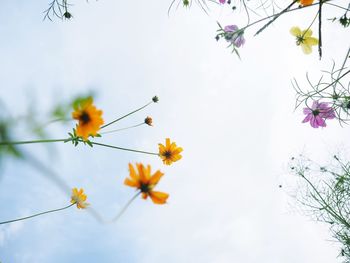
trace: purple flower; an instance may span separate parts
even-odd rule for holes
[[[311,108],[304,108],[303,111],[304,114],[307,115],[302,122],[303,123],[310,122],[310,125],[314,128],[322,127],[326,127],[326,125],[325,120],[330,119],[334,119],[336,116],[333,108],[328,106],[328,103],[322,102],[314,101]]]
[[[245,32],[238,30],[240,29],[236,26],[238,25],[227,25],[229,26],[225,26],[224,31],[225,32],[224,36],[226,40],[227,41],[231,43],[236,47],[238,48],[245,44],[245,40],[243,34]]]
[[[218,1],[222,4],[225,4],[226,2],[226,0],[220,0]]]

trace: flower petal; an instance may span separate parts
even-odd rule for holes
[[[127,177],[124,181],[124,184],[128,186],[133,187],[139,188],[140,187],[140,183],[138,181],[132,180],[128,178]]]
[[[313,110],[315,110],[319,108],[319,102],[316,100],[314,100],[311,108]]]
[[[318,45],[318,41],[319,42],[317,38],[311,37],[307,37],[306,39],[305,37],[304,43],[311,46],[316,45]]]
[[[313,114],[311,113],[307,115],[302,122],[303,123],[309,122],[313,116]]]
[[[163,172],[162,174],[162,172],[158,170],[158,172],[157,170],[150,179],[149,182],[150,185],[156,185],[164,174]]]
[[[302,33],[301,33],[304,39],[310,37],[311,37],[312,33],[313,33],[311,29],[306,29],[308,30],[303,30]]]
[[[166,138],[166,147],[169,147],[170,145],[170,138]]]
[[[169,196],[169,194],[161,192],[153,191],[152,190],[149,194],[149,195],[151,198],[153,202],[153,203],[158,204],[165,204],[167,199]]]
[[[317,122],[316,117],[313,116],[310,121],[310,125],[314,128],[318,128],[319,126]]]
[[[301,35],[301,31],[299,27],[293,27],[290,29],[290,33],[294,36],[300,36]]]
[[[304,44],[301,44],[302,49],[305,54],[309,54],[313,51],[312,50],[311,46],[303,43]]]
[[[303,113],[306,115],[312,113],[312,110],[309,108],[303,108]]]
[[[129,174],[132,179],[137,181],[138,179],[139,181],[139,176],[137,175],[135,170],[132,164],[130,163],[128,164],[129,168]]]
[[[317,107],[319,110],[328,110],[330,108],[328,103],[326,102],[320,102]]]
[[[145,173],[146,172],[144,167],[142,163],[138,163],[136,164],[139,176],[139,181],[143,183],[143,184],[147,184],[148,181],[146,176]]]
[[[143,199],[147,199],[148,195],[148,193],[142,192],[142,197]]]
[[[224,31],[227,32],[234,32],[238,30],[238,26],[236,25],[228,25],[224,27]]]
[[[326,124],[324,119],[319,116],[316,116],[316,122],[319,127],[326,127]]]

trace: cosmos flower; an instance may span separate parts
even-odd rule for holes
[[[243,37],[244,32],[239,30],[238,26],[236,25],[228,25],[224,27],[224,37],[226,40],[227,41],[231,43],[236,47],[238,48],[244,45],[245,41],[244,36]]]
[[[305,108],[304,107],[303,112],[306,116],[302,122],[305,123],[310,121],[310,125],[314,128],[322,127],[326,127],[326,125],[325,120],[330,119],[334,119],[336,116],[333,108],[329,106],[328,107],[328,103],[322,102],[314,101],[311,108]]]
[[[159,144],[159,155],[163,161],[164,164],[169,165],[181,159],[183,157],[179,154],[184,150],[180,147],[177,147],[176,143],[174,142],[170,143],[170,139],[168,138],[166,138],[166,144],[164,145],[160,143]]]
[[[102,118],[102,111],[97,109],[93,104],[93,99],[90,97],[86,99],[81,101],[76,105],[72,114],[72,117],[78,121],[76,128],[76,135],[83,138],[86,141],[90,135],[95,136],[104,122]]]
[[[72,190],[71,201],[72,204],[76,204],[78,209],[85,209],[89,204],[85,202],[87,198],[86,194],[84,194],[84,190],[81,188],[79,191],[77,188],[73,188]]]
[[[306,54],[310,54],[312,51],[312,46],[317,45],[318,45],[318,39],[310,36],[312,35],[312,29],[308,29],[301,31],[302,30],[298,27],[293,27],[290,29],[290,33],[294,36],[296,37],[296,44],[301,46],[304,53]]]
[[[158,204],[165,204],[167,199],[170,196],[166,193],[155,191],[153,189],[158,183],[161,178],[164,174],[158,170],[151,176],[151,166],[147,164],[147,167],[140,163],[136,163],[137,172],[131,163],[129,163],[129,173],[130,177],[125,179],[124,184],[131,187],[134,187],[140,191],[144,200],[149,196],[153,202],[153,203]]]

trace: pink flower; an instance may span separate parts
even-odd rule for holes
[[[303,111],[304,114],[307,115],[302,122],[303,123],[310,122],[310,125],[314,128],[322,127],[326,127],[326,125],[325,120],[330,119],[334,119],[336,116],[334,111],[333,108],[328,106],[328,103],[322,102],[314,101],[311,108],[304,108]]]
[[[226,0],[220,0],[218,1],[222,4],[225,4]]]
[[[236,47],[238,48],[244,45],[245,41],[244,36],[243,37],[244,32],[239,30],[240,29],[236,26],[238,25],[228,25],[224,27],[224,32],[225,32],[224,36],[226,40],[227,41],[231,43]]]

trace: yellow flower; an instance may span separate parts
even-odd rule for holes
[[[90,135],[95,136],[104,122],[102,118],[102,111],[97,109],[93,104],[93,99],[90,97],[84,100],[83,100],[76,106],[72,115],[73,118],[79,121],[76,128],[76,135],[83,138],[86,141]]]
[[[312,35],[312,29],[309,29],[301,31],[299,27],[293,27],[290,29],[290,33],[294,36],[296,37],[296,44],[301,46],[304,53],[306,54],[310,54],[312,51],[312,46],[317,45],[318,45],[318,39],[310,36]]]
[[[82,209],[86,208],[89,204],[85,202],[87,198],[86,194],[84,194],[84,190],[81,188],[79,191],[77,188],[73,188],[72,190],[71,201],[72,204],[76,204],[78,209]]]
[[[300,0],[297,2],[300,2],[300,5],[305,6],[307,6],[313,4],[314,0]]]
[[[168,138],[166,138],[166,145],[164,146],[163,144],[159,143],[159,155],[163,161],[164,164],[169,165],[181,159],[183,157],[179,154],[184,150],[180,147],[177,147],[176,143],[174,142],[170,143],[170,139]]]
[[[142,198],[146,200],[149,195],[154,204],[165,204],[167,199],[170,196],[166,193],[155,191],[152,190],[158,183],[160,179],[164,174],[158,170],[151,176],[151,166],[147,164],[147,167],[140,163],[136,163],[137,173],[132,164],[129,163],[129,172],[130,178],[126,178],[124,182],[125,185],[139,189],[142,195]]]

